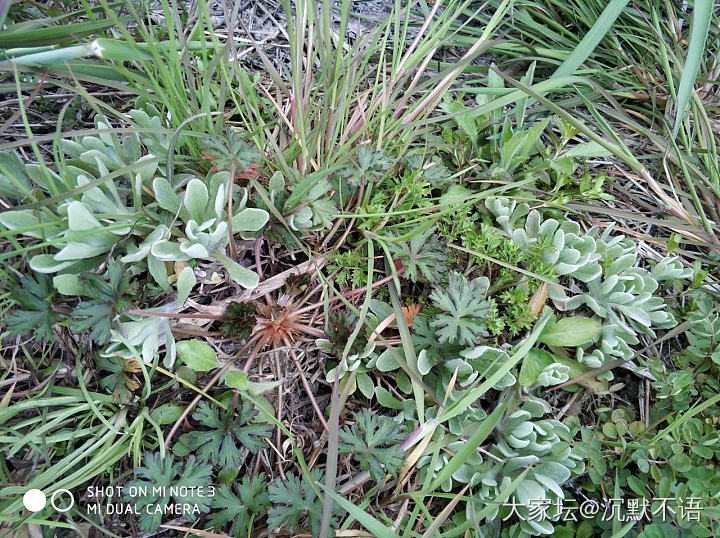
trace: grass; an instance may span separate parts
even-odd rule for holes
[[[65,10],[20,4],[0,8],[7,29],[0,40],[0,90],[11,108],[0,126],[0,260],[0,324],[4,373],[0,377],[0,536],[73,532],[86,536],[174,535],[247,536],[308,534],[323,537],[368,532],[376,536],[713,536],[718,522],[718,353],[714,335],[720,327],[715,271],[718,255],[717,11],[711,1],[685,7],[647,2],[504,1],[394,2],[388,17],[358,32],[360,5],[285,2],[277,13],[262,5],[263,18],[245,18],[238,3],[218,19],[213,5],[201,0],[190,13],[165,0],[156,5],[63,3]],[[537,505],[578,509],[585,498],[606,506],[620,497],[622,517],[531,517]],[[24,510],[21,496],[30,488],[74,494],[75,505],[65,512]],[[87,497],[89,487],[112,487],[113,496]],[[675,515],[664,518],[662,499],[669,499]],[[649,513],[625,523],[639,504]],[[117,514],[126,505],[142,513]]]

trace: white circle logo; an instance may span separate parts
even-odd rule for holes
[[[31,512],[39,512],[46,506],[47,502],[46,495],[39,489],[30,489],[24,494],[23,499],[23,504],[25,508]]]
[[[73,494],[67,489],[58,489],[52,494],[50,502],[52,507],[57,511],[63,513],[69,511],[74,505],[75,500]],[[59,508],[55,503],[57,495],[65,493],[70,497],[70,501],[69,505]]]

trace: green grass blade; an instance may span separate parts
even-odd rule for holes
[[[508,401],[503,401],[496,408],[480,425],[461,448],[440,471],[430,486],[430,491],[433,491],[451,477],[453,473],[459,469],[462,464],[466,462],[471,454],[476,451],[477,447],[488,437],[502,417],[508,405]]]
[[[671,138],[675,139],[682,123],[682,119],[689,102],[695,80],[697,76],[702,58],[705,51],[705,44],[707,37],[714,4],[712,0],[695,0],[693,15],[690,31],[690,38],[687,55],[678,90],[676,116]]]
[[[616,20],[628,3],[628,0],[613,0],[608,4],[589,31],[553,74],[551,78],[572,75],[592,53],[611,28]]]
[[[13,31],[13,26],[11,26],[0,35],[0,48],[19,47],[34,47],[73,42],[77,42],[79,38],[96,33],[99,31],[115,25],[114,21],[104,19],[102,20],[60,25],[43,28],[31,29],[23,29],[19,31]],[[127,17],[120,20],[127,22]]]
[[[328,494],[355,519],[376,536],[380,538],[393,538],[398,536],[398,535],[371,515],[325,486],[324,484],[318,482],[317,485],[321,487]]]
[[[438,421],[443,422],[447,421],[461,413],[481,397],[520,361],[524,358],[536,342],[549,319],[552,312],[550,308],[546,307],[541,317],[536,323],[532,332],[523,342],[517,350],[508,361],[504,364],[494,373],[478,386],[472,388],[464,393],[462,397],[446,408],[440,416]]]

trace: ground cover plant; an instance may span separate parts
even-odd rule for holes
[[[0,89],[3,101],[0,148],[0,362],[0,530],[3,536],[610,536],[715,536],[720,482],[718,307],[717,8],[711,3],[503,1],[281,3],[63,2],[0,4]]]

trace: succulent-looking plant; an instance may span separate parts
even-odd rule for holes
[[[469,518],[495,499],[510,483],[527,470],[513,494],[517,503],[521,529],[530,535],[549,534],[553,532],[552,518],[555,514],[549,510],[547,519],[542,521],[528,518],[532,502],[540,503],[549,501],[549,506],[566,497],[562,487],[568,480],[585,472],[583,458],[576,454],[571,444],[572,436],[568,427],[555,419],[542,419],[543,415],[551,411],[549,404],[542,399],[526,396],[523,405],[507,417],[497,428],[498,435],[497,442],[489,451],[494,457],[486,459],[483,465],[477,467],[470,480],[473,501],[467,504],[467,514]],[[491,522],[499,516],[506,519],[511,508],[496,504],[484,521]]]
[[[185,223],[184,236],[176,239],[170,237],[171,231],[165,227],[161,233],[156,232],[141,245],[132,259],[136,261],[142,255],[151,255],[161,261],[184,261],[195,259],[219,260],[234,281],[246,288],[255,288],[260,280],[257,274],[241,265],[226,255],[223,248],[229,243],[228,224],[225,211],[230,183],[230,172],[215,172],[207,179],[207,183],[195,178],[190,179],[182,196],[178,196],[165,178],[156,178],[152,184],[160,207],[178,216]],[[266,211],[256,208],[247,208],[247,190],[240,187],[240,199],[232,206],[236,211],[232,218],[232,230],[246,237],[259,230],[267,223],[269,216]]]
[[[596,226],[583,233],[576,222],[566,221],[560,223],[554,219],[543,220],[538,211],[529,211],[527,205],[501,198],[491,198],[486,201],[486,206],[506,233],[525,249],[543,241],[548,244],[542,254],[545,261],[553,266],[560,279],[572,279],[584,283],[585,288],[568,297],[559,286],[549,285],[549,297],[566,310],[574,310],[586,305],[603,322],[601,334],[597,342],[576,348],[577,359],[588,367],[595,368],[614,358],[629,359],[632,355],[631,346],[639,343],[638,334],[644,334],[653,337],[656,329],[669,329],[677,324],[665,301],[658,293],[660,282],[686,279],[692,276],[692,270],[684,267],[677,259],[662,258],[651,271],[638,267],[638,259],[634,243],[620,235],[613,235],[612,225],[602,231]],[[578,289],[578,284],[570,280],[571,288]],[[605,372],[604,377],[612,379],[612,373]]]

